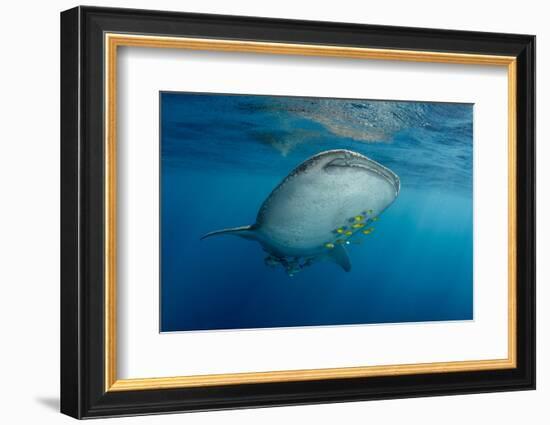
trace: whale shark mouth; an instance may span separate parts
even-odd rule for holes
[[[336,158],[325,164],[323,168],[328,171],[340,168],[360,168],[378,175],[387,180],[394,188],[397,196],[400,190],[400,180],[398,176],[389,169],[374,161],[368,158],[358,154],[352,155],[347,155]]]

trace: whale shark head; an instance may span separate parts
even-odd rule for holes
[[[305,175],[309,174],[318,176],[320,173],[324,173],[336,175],[342,175],[347,172],[368,173],[374,177],[383,178],[393,189],[396,197],[399,193],[400,189],[400,179],[394,172],[375,161],[363,155],[349,150],[340,149],[322,152],[310,158],[298,166],[287,178],[291,178],[301,174]]]

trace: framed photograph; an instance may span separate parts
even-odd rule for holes
[[[61,191],[62,195],[61,364],[61,412],[77,418],[535,389],[535,109],[535,36],[86,7],[78,7],[61,13]]]

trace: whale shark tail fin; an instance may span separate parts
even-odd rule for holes
[[[351,269],[351,263],[345,247],[341,245],[337,245],[330,251],[329,257],[332,261],[341,266],[344,271],[349,272]]]
[[[222,235],[225,234],[238,236],[246,239],[250,239],[254,240],[258,238],[257,237],[254,227],[250,225],[245,226],[223,229],[219,230],[210,232],[202,236],[201,239],[202,240],[212,236]]]

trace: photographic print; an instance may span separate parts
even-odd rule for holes
[[[535,39],[533,35],[387,26],[79,6],[61,13],[61,275],[60,411],[77,419],[288,405],[296,405],[535,389],[536,350],[535,337]]]
[[[160,251],[160,332],[271,328],[473,320],[473,104],[180,92],[160,92],[160,214],[161,218]]]

